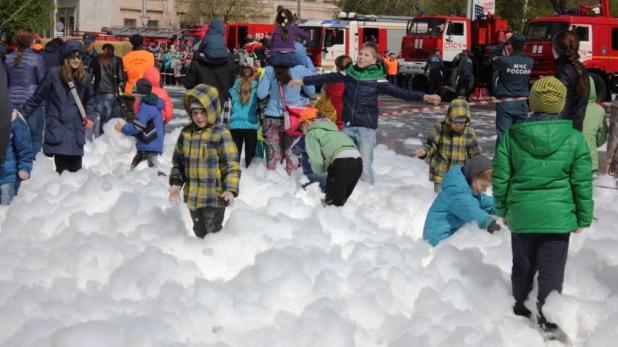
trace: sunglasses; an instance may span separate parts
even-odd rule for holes
[[[74,52],[76,53],[72,53],[67,57],[71,60],[80,60],[80,62],[83,58],[83,57],[80,53]]]

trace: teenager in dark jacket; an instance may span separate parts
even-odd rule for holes
[[[81,42],[71,40],[62,45],[63,65],[49,70],[45,78],[30,99],[24,103],[23,114],[27,117],[32,116],[36,108],[44,102],[46,111],[45,134],[43,148],[43,153],[49,156],[53,156],[57,172],[61,173],[65,171],[75,172],[80,170],[82,166],[82,158],[84,154],[84,146],[86,142],[85,133],[86,128],[92,128],[93,123],[90,119],[94,113],[94,95],[90,77],[85,71],[82,59],[86,54],[85,49]],[[83,119],[68,83],[73,83],[87,116]]]
[[[64,41],[60,38],[55,38],[46,44],[44,50],[38,53],[42,56],[45,63],[45,67],[48,71],[52,68],[61,66],[63,61],[61,51],[61,47]]]
[[[557,70],[554,76],[562,82],[567,88],[567,93],[566,102],[564,108],[560,114],[561,118],[573,121],[573,128],[581,132],[583,129],[583,123],[585,116],[590,91],[588,77],[588,71],[579,60],[579,41],[576,34],[571,31],[562,31],[554,36],[552,46]]]
[[[122,59],[115,55],[114,45],[106,44],[103,47],[103,51],[102,55],[98,55],[93,57],[90,63],[90,70],[93,80],[93,88],[95,93],[96,109],[100,117],[100,134],[104,134],[103,127],[112,117],[115,105],[117,101],[117,97],[121,92],[126,82],[126,76],[124,70]]]
[[[380,53],[374,43],[365,43],[359,52],[357,64],[349,67],[340,72],[305,77],[301,80],[293,80],[289,83],[290,87],[298,87],[304,84],[310,86],[345,82],[345,88],[343,100],[344,104],[342,120],[344,124],[343,131],[353,139],[362,155],[363,171],[362,180],[373,184],[374,180],[372,167],[373,157],[373,152],[376,142],[376,130],[378,126],[378,116],[379,112],[378,97],[382,91],[394,97],[408,101],[423,101],[431,103],[439,103],[441,99],[436,95],[426,95],[422,92],[412,91],[400,88],[384,79],[384,70],[376,63]]]
[[[30,48],[34,39],[34,31],[27,29],[21,29],[16,36],[17,50],[8,55],[5,63],[9,85],[11,105],[15,108],[21,108],[25,101],[29,99],[43,80],[46,73],[45,64],[42,57]],[[27,119],[32,143],[32,148],[34,155],[40,151],[43,141],[43,131],[45,116],[45,109],[41,106],[38,107],[33,115]]]

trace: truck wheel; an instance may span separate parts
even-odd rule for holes
[[[607,100],[608,100],[608,89],[604,79],[598,74],[596,73],[591,73],[589,74],[593,81],[597,96],[596,99],[597,102],[603,102]],[[609,98],[611,102],[611,94]]]
[[[452,72],[450,78],[450,84],[452,88],[456,91],[457,87],[458,79],[459,78],[458,71],[455,66]],[[475,76],[473,75],[470,80],[470,92],[474,94],[475,82]],[[464,96],[462,95],[456,95],[455,98],[459,96]],[[465,93],[465,90],[462,89],[462,92]]]

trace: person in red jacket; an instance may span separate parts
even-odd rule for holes
[[[171,120],[173,116],[173,105],[171,100],[167,91],[160,87],[160,74],[159,70],[155,67],[149,67],[144,72],[143,78],[147,79],[152,85],[152,93],[156,95],[159,99],[163,100],[164,104],[164,108],[162,112],[164,120],[164,124],[168,124]],[[134,111],[137,115],[140,104],[137,99],[134,104]]]
[[[337,83],[331,84],[324,86],[337,113],[337,121],[335,122],[339,130],[341,131],[343,127],[343,123],[341,119],[343,112],[343,95],[345,88],[345,83]],[[346,55],[342,55],[336,58],[335,63],[338,72],[344,71],[347,67],[353,63],[352,58]]]

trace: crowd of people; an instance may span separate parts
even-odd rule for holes
[[[429,58],[425,71],[431,80],[430,94],[398,86],[394,54],[380,64],[381,55],[374,42],[363,43],[357,57],[341,56],[336,59],[336,72],[318,75],[299,40],[307,34],[295,26],[291,11],[279,9],[264,61],[257,67],[237,51],[229,52],[225,44],[222,21],[215,19],[190,60],[183,83],[187,91],[183,103],[190,121],[177,138],[169,178],[169,201],[187,203],[196,236],[203,238],[222,229],[226,207],[239,195],[242,149],[246,168],[257,157],[264,156],[267,169],[274,170],[283,162],[288,174],[300,168],[310,182],[322,188],[325,205],[344,206],[359,180],[374,185],[373,162],[380,94],[388,94],[398,99],[436,104],[441,102],[438,74],[443,67],[439,52]],[[590,226],[593,218],[592,179],[598,167],[596,150],[609,136],[604,110],[596,104],[595,87],[577,56],[580,45],[574,32],[564,31],[554,35],[553,50],[558,67],[555,77],[546,77],[527,87],[533,60],[523,54],[526,36],[514,34],[492,54],[492,61],[500,77],[496,92],[499,97],[529,97],[529,101],[496,105],[497,150],[493,161],[484,156],[471,123],[472,116],[466,95],[452,101],[443,121],[436,123],[415,156],[429,160],[429,178],[438,194],[426,217],[423,237],[434,247],[470,222],[492,233],[507,225],[512,233],[514,314],[531,318],[532,311],[525,306],[535,274],[539,271],[538,322],[549,333],[558,328],[543,315],[543,303],[551,291],[562,289],[570,235]],[[125,121],[115,120],[114,130],[136,139],[136,154],[131,164],[132,170],[143,161],[155,168],[165,140],[164,126],[173,118],[173,105],[162,84],[154,53],[145,48],[139,34],[131,38],[134,50],[121,59],[114,54],[113,46],[105,45],[101,53],[93,50],[90,36],[78,41],[51,40],[38,54],[32,48],[35,42],[32,30],[23,29],[16,34],[17,50],[7,56],[0,82],[1,139],[0,156],[0,198],[6,206],[18,192],[21,182],[29,178],[37,152],[53,158],[57,173],[80,171],[89,129],[95,127],[95,114],[99,114],[101,131],[104,123],[121,116],[119,94],[130,93],[135,100],[131,108],[135,116]],[[612,173],[618,144],[618,129],[614,124],[603,170]],[[324,86],[322,96],[312,105],[316,85]],[[171,48],[162,54],[171,56],[179,54]],[[466,65],[459,72],[465,83]],[[484,193],[493,186],[493,198]]]

